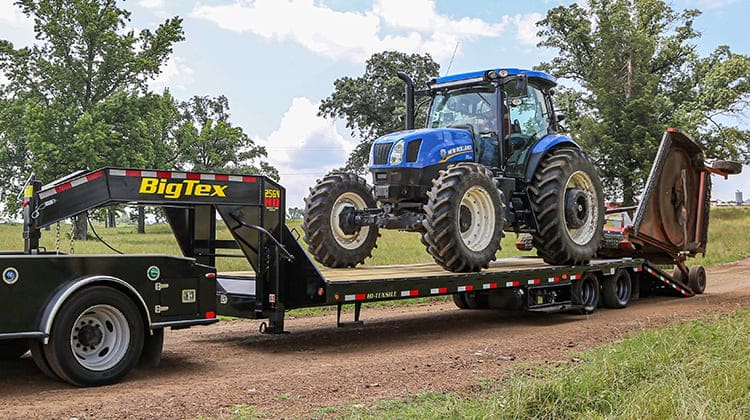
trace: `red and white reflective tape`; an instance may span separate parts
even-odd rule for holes
[[[549,283],[556,283],[560,281],[560,277],[556,277],[550,277],[547,279]]]
[[[56,194],[84,184],[102,177],[103,175],[102,171],[97,171],[86,175],[72,180],[56,186],[48,190],[42,191],[39,194],[40,199],[44,200]]]
[[[361,301],[366,299],[366,294],[362,293],[358,294],[355,294],[345,295],[344,300],[347,301]]]
[[[430,290],[430,294],[436,295],[441,294],[447,294],[448,290],[447,288],[431,288]]]
[[[498,283],[487,283],[482,285],[483,289],[495,289],[498,287],[497,284]]]
[[[459,292],[463,292],[470,291],[474,290],[474,289],[473,285],[466,285],[464,286],[458,286],[457,291]]]
[[[185,179],[192,180],[215,181],[222,181],[237,182],[252,183],[257,182],[257,177],[240,175],[216,174],[212,174],[188,172],[156,171],[130,170],[114,169],[110,169],[108,173],[112,176],[135,177],[169,179]]]
[[[580,274],[573,274],[575,275],[571,275],[570,278],[572,280],[577,280],[581,279],[582,275]]]
[[[541,279],[532,279],[528,280],[528,285],[539,285],[541,283]]]
[[[643,268],[642,266],[638,266],[633,268],[633,270],[636,272],[640,272],[644,269]]]
[[[510,282],[506,282],[505,286],[508,287],[516,287],[520,286],[520,282],[518,281],[514,281]]]
[[[406,290],[400,292],[401,297],[412,297],[419,296],[419,290]]]

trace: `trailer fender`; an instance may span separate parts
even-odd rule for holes
[[[59,311],[62,306],[71,295],[82,288],[93,285],[98,285],[111,286],[124,292],[133,300],[139,308],[141,313],[145,316],[146,326],[150,328],[151,324],[151,317],[144,299],[133,286],[121,279],[115,277],[102,275],[96,275],[75,279],[65,284],[54,292],[45,307],[40,320],[40,328],[44,335],[43,343],[47,345],[54,320]]]

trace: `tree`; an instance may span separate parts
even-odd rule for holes
[[[385,134],[401,130],[405,127],[401,119],[404,114],[404,82],[397,77],[397,72],[404,71],[414,79],[416,89],[424,89],[429,79],[438,75],[440,66],[429,55],[409,54],[392,51],[377,53],[367,60],[364,74],[358,78],[344,77],[334,81],[334,92],[327,98],[323,100],[319,108],[319,116],[345,119],[353,136],[360,138],[360,142],[349,157],[346,166],[346,170],[361,171],[366,167],[370,148],[375,139]]]
[[[144,162],[152,142],[144,136],[148,128],[129,125],[139,121],[144,110],[146,81],[155,76],[172,51],[172,45],[183,39],[181,18],[168,19],[154,31],[146,29],[137,33],[125,29],[131,13],[117,7],[116,0],[23,0],[15,2],[25,14],[33,19],[37,42],[34,46],[17,49],[8,41],[0,41],[0,68],[10,82],[2,88],[3,99],[12,109],[0,115],[1,139],[3,143],[0,174],[7,186],[18,186],[18,174],[33,170],[40,179],[51,180],[77,169],[107,165],[129,165]],[[86,217],[78,217],[78,231],[85,239]]]
[[[575,139],[583,144],[595,157],[611,198],[617,198],[620,193],[625,203],[631,203],[641,190],[656,152],[661,135],[666,127],[675,126],[699,137],[708,151],[722,157],[747,160],[750,138],[735,131],[732,144],[718,143],[719,133],[728,132],[718,116],[731,116],[740,114],[750,98],[750,58],[732,53],[727,46],[719,46],[710,57],[700,59],[693,41],[701,35],[694,29],[693,22],[701,13],[697,10],[687,10],[677,13],[661,0],[591,0],[586,8],[577,4],[552,8],[540,23],[540,46],[557,49],[557,56],[550,62],[538,66],[558,77],[573,80],[582,87],[580,91],[564,91],[557,103],[567,107],[568,126]]]
[[[222,95],[215,98],[197,96],[181,104],[182,120],[176,134],[177,147],[181,154],[181,165],[195,171],[218,171],[238,173],[257,173],[266,175],[276,180],[279,179],[278,170],[261,158],[268,156],[265,147],[259,146],[239,127],[233,126],[230,121],[228,98]]]

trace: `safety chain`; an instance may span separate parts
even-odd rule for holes
[[[55,235],[55,249],[56,255],[59,255],[60,251],[61,240],[60,239],[60,233],[61,229],[59,220],[56,224]]]
[[[71,223],[70,244],[70,250],[69,254],[74,254],[74,246],[76,231],[76,219],[74,218],[72,220],[71,218]]]

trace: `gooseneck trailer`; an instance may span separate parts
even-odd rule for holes
[[[315,266],[285,222],[285,188],[267,177],[259,176],[111,168],[75,173],[44,186],[32,178],[24,192],[24,250],[0,253],[0,304],[4,314],[0,319],[0,358],[16,358],[30,350],[35,364],[48,376],[80,386],[95,386],[117,382],[138,363],[158,364],[166,328],[178,329],[217,322],[219,315],[268,320],[261,323],[261,333],[283,334],[285,311],[298,307],[337,306],[340,318],[342,305],[354,304],[354,322],[360,322],[360,308],[364,302],[450,295],[459,308],[504,308],[535,311],[573,310],[589,314],[600,305],[619,309],[640,296],[661,288],[685,297],[704,291],[705,270],[692,268],[684,277],[669,275],[634,253],[577,265],[551,266],[536,258],[500,259],[481,272],[457,273],[446,271],[434,264],[326,269]],[[43,228],[88,210],[119,203],[161,206],[183,255],[68,255],[39,246]],[[216,273],[216,258],[229,255],[242,256],[250,263],[246,272]],[[638,249],[638,232],[623,231],[613,245],[622,253],[625,245]],[[226,225],[232,239],[219,239],[217,223],[219,219]],[[691,230],[692,237],[701,237],[703,231]],[[691,201],[702,209],[702,197]],[[707,221],[707,213],[702,213],[700,223]],[[693,246],[705,250],[705,242]]]

